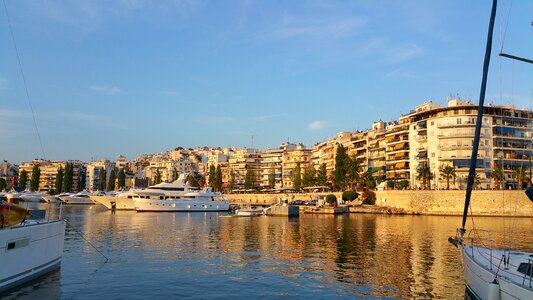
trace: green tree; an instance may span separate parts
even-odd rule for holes
[[[24,191],[26,189],[27,179],[28,181],[27,174],[26,170],[22,170],[20,173],[19,180],[19,186],[20,190]]]
[[[450,166],[452,165],[447,165],[445,166],[441,166],[439,169],[440,174],[441,178],[446,179],[447,185],[447,190],[451,189],[450,188],[450,179],[454,178],[454,181],[455,183],[456,173],[455,167]]]
[[[387,183],[387,187],[390,189],[394,189],[395,185],[395,182],[392,180],[388,180]]]
[[[60,194],[62,193],[63,181],[64,174],[64,170],[62,166],[60,166],[57,171],[55,182],[55,193]]]
[[[477,189],[479,186],[481,182],[481,176],[480,178],[479,174],[475,174],[473,185],[473,189]]]
[[[65,166],[65,172],[63,178],[63,186],[62,191],[65,192],[72,192],[73,174],[73,166],[71,163],[67,162]]]
[[[316,184],[319,186],[326,186],[328,181],[327,175],[326,164],[324,163],[322,163],[319,168],[316,175]]]
[[[110,174],[107,186],[107,190],[109,191],[113,191],[115,190],[116,176],[116,171],[115,169],[111,169],[110,172]]]
[[[209,167],[209,186],[214,190],[216,190],[216,170],[214,165],[212,163]]]
[[[293,183],[293,188],[297,191],[299,191],[301,189],[302,185],[302,178],[301,169],[301,165],[299,162],[295,165],[297,166],[291,171],[291,179]]]
[[[304,169],[304,172],[302,182],[302,186],[305,187],[310,187],[315,185],[316,183],[316,173],[317,173],[314,167],[310,164]]]
[[[245,189],[253,189],[255,186],[255,173],[250,169],[248,169],[245,175],[244,186]]]
[[[30,189],[33,193],[34,192],[39,190],[40,172],[41,173],[39,165],[35,164],[33,167],[32,171],[32,175],[30,183]]]
[[[423,182],[423,186],[426,190],[427,189],[429,188],[430,180],[433,179],[433,175],[430,168],[427,164],[422,164],[417,170],[417,180],[421,180]]]
[[[156,184],[158,184],[162,182],[162,175],[159,169],[156,169],[156,171],[154,175],[153,183]]]
[[[188,184],[189,185],[193,187],[200,187],[198,179],[195,175],[191,173],[187,176],[186,181]]]
[[[494,184],[496,189],[500,189],[501,187],[501,182],[502,182],[504,178],[504,174],[503,170],[501,166],[497,164],[495,164],[494,168],[491,173],[491,177],[493,178],[495,182]]]
[[[352,157],[348,157],[347,162],[347,186],[351,189],[357,188],[358,183],[359,183],[361,178],[360,174],[361,170],[361,164],[359,160],[359,158],[358,160],[354,154]]]
[[[513,169],[512,177],[517,181],[518,185],[518,189],[523,189],[524,182],[528,181],[527,180],[527,174],[524,168],[522,167],[517,167]]]
[[[270,189],[273,189],[275,186],[275,169],[273,168],[270,169],[270,174],[268,176],[268,184]]]
[[[0,191],[2,191],[6,189],[7,187],[7,183],[5,179],[4,178],[0,178]]]
[[[345,148],[342,144],[338,143],[338,146],[336,151],[335,162],[335,170],[333,174],[335,181],[335,188],[343,190],[346,188],[347,182],[347,177],[350,166],[350,159],[347,153]]]
[[[124,169],[120,169],[119,173],[118,174],[118,179],[117,181],[119,190],[121,190],[125,188],[125,173]]]
[[[407,189],[409,186],[409,181],[404,179],[405,180],[401,180],[400,183],[400,188],[403,189]]]
[[[222,187],[222,173],[220,164],[218,164],[216,168],[215,175],[215,179],[216,191],[221,191]]]
[[[98,190],[103,191],[107,190],[106,189],[106,170],[102,167],[99,168],[98,181]]]

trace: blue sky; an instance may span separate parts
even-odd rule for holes
[[[149,1],[21,1],[6,0],[7,6],[47,160],[113,158],[121,153],[131,158],[144,153],[154,153],[176,147],[216,146],[251,147],[254,134],[254,146],[262,149],[275,147],[288,139],[311,146],[341,131],[369,128],[374,120],[394,120],[428,99],[444,104],[447,96],[454,95],[477,102],[491,1]],[[0,30],[0,104],[0,158],[16,163],[42,157],[26,97],[4,10],[2,6]],[[512,103],[521,108],[531,108],[533,69],[529,64],[501,61],[493,55],[487,101],[502,104]],[[514,1],[506,31],[510,2],[500,0],[499,17],[496,23],[494,52],[498,52],[505,31],[504,52],[532,58],[531,1]]]

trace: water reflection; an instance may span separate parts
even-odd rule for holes
[[[290,296],[294,298],[335,296],[350,297],[432,298],[460,298],[465,293],[458,251],[447,242],[447,237],[455,234],[455,229],[462,221],[458,217],[397,216],[367,215],[325,216],[304,215],[297,219],[269,217],[247,218],[228,217],[219,213],[141,213],[120,211],[115,214],[97,207],[70,206],[63,210],[70,223],[65,242],[65,253],[61,271],[10,294],[10,298],[39,297],[38,293],[47,293],[52,298],[118,298],[148,296],[155,297],[184,296],[210,298],[233,296],[250,297]],[[477,226],[495,230],[493,237],[495,244],[501,244],[511,231],[520,233],[521,239],[514,242],[518,249],[531,251],[533,236],[530,219],[476,218]],[[105,265],[104,259],[88,242],[96,247],[110,259]]]

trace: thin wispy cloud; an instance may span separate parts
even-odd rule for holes
[[[253,121],[265,121],[270,120],[276,118],[287,116],[287,113],[280,113],[276,114],[272,114],[259,116],[253,117]]]
[[[94,86],[90,86],[91,90],[95,91],[95,92],[107,95],[116,95],[123,92],[122,91],[122,90],[115,86],[96,85]]]
[[[325,128],[327,125],[328,124],[324,121],[313,121],[315,122],[311,122],[308,126],[308,129],[312,131],[316,131]]]

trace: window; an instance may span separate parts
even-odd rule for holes
[[[431,153],[431,157],[435,157],[435,153]]]
[[[529,263],[521,263],[518,268],[517,271],[525,275],[529,276],[533,276],[533,264]]]
[[[460,118],[457,119],[457,123],[458,125],[462,124],[462,119]]]

